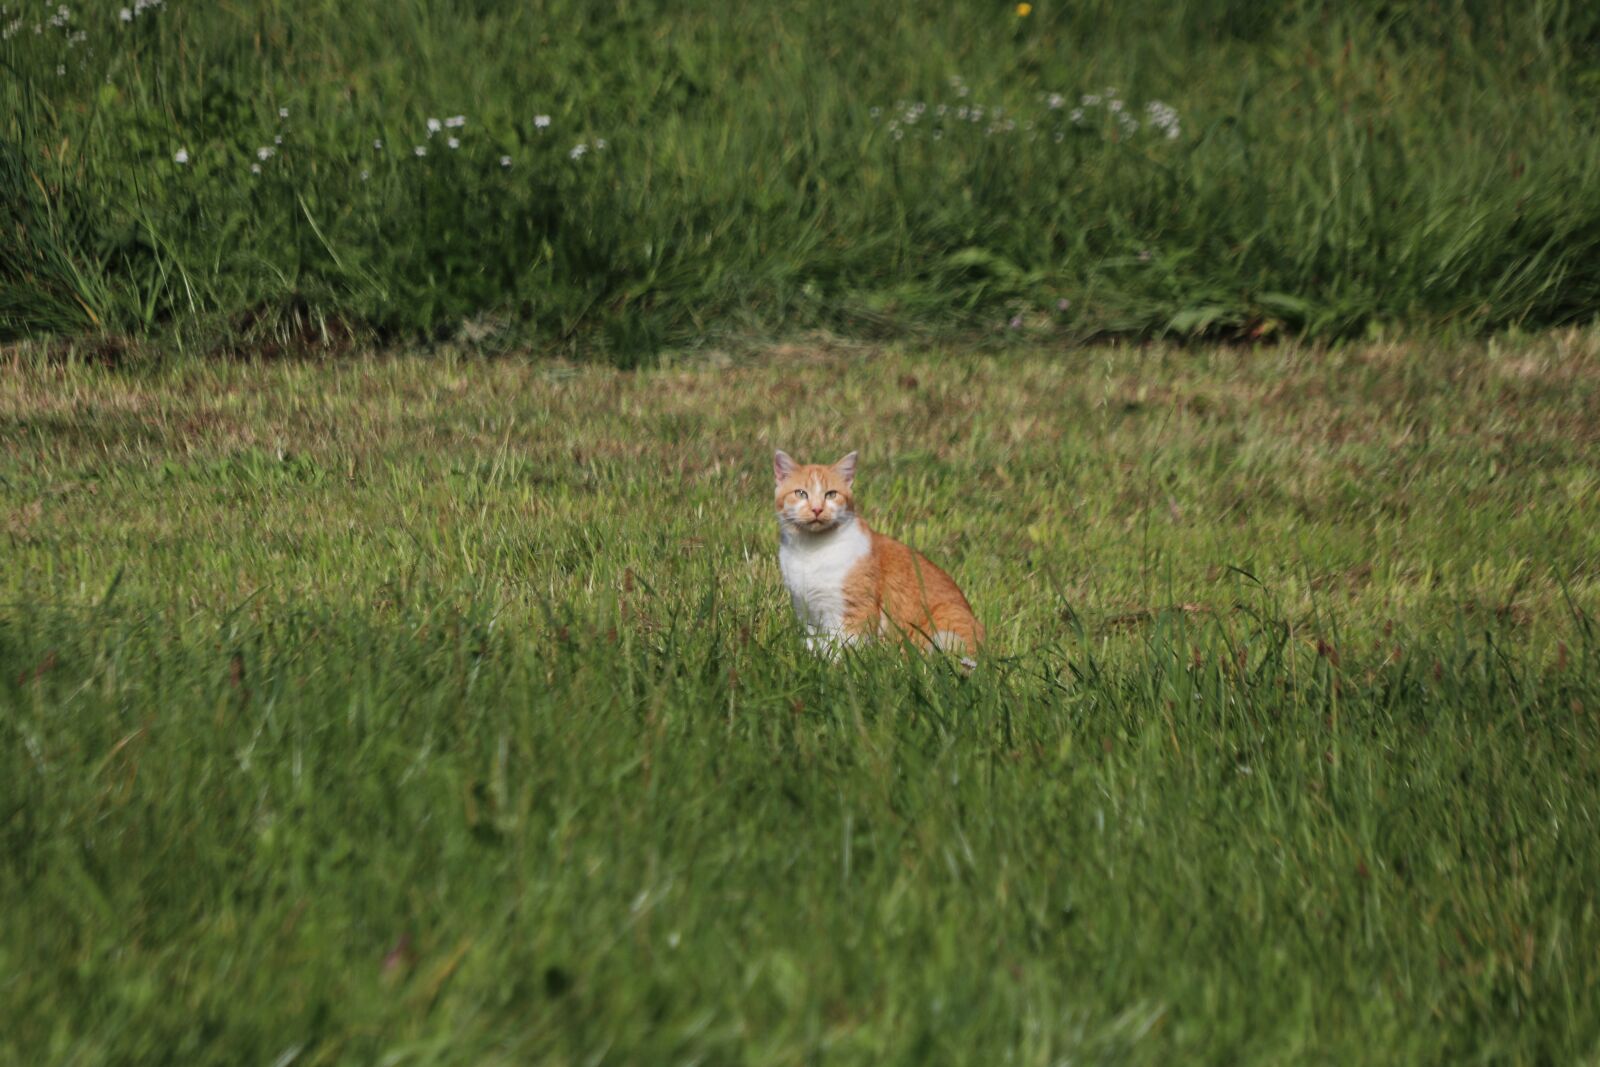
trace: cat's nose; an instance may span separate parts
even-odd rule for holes
[[[811,509],[815,516],[820,516],[824,510],[823,506],[812,505]]]

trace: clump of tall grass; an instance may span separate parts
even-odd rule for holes
[[[1225,2],[1044,4],[929,14],[911,3],[856,8],[635,5],[604,10],[564,0],[447,9],[408,1],[369,11],[320,1],[296,6],[8,2],[1,14],[0,196],[13,208],[0,236],[0,336],[233,325],[301,308],[394,338],[469,332],[543,343],[580,340],[626,355],[718,328],[820,324],[859,330],[952,325],[1027,332],[1342,336],[1401,321],[1483,329],[1586,319],[1600,295],[1600,147],[1592,98],[1600,18],[1580,6],[1455,2],[1426,15],[1378,4],[1280,7]]]

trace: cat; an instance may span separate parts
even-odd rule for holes
[[[833,465],[801,465],[781,449],[775,453],[776,509],[780,527],[779,564],[796,616],[807,631],[807,648],[834,656],[843,646],[877,638],[901,639],[917,647],[955,653],[969,671],[985,633],[955,581],[914,549],[871,529],[856,513],[853,492],[858,453],[851,452]]]

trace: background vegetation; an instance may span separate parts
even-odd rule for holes
[[[788,4],[472,0],[459,2],[181,4],[147,0],[4,0],[0,32],[0,339],[51,333],[164,334],[197,351],[345,345],[354,337],[576,347],[624,362],[715,333],[825,326],[853,335],[949,328],[1023,332],[1351,336],[1401,323],[1480,329],[1588,320],[1600,295],[1600,8],[1580,2],[1264,3],[1211,0],[1038,2],[1024,18],[1011,4]]]
[[[1511,346],[1101,350],[993,355],[787,348],[755,363],[632,372],[452,356],[263,365],[186,361],[138,374],[18,357],[0,380],[0,1061],[20,1063],[895,1063],[1594,1063],[1600,1055],[1600,526],[1600,339],[1569,333]],[[992,654],[973,675],[868,650],[829,668],[804,653],[776,573],[768,477],[772,446],[829,458],[860,443],[865,511],[956,574],[993,634]]]

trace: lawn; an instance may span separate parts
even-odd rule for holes
[[[34,1064],[937,1063],[1600,1063],[1600,523],[1600,333],[1574,331],[1458,344],[1064,347],[1044,339],[988,351],[812,340],[764,350],[700,351],[641,372],[443,351],[327,362],[159,360],[111,370],[29,346],[0,356],[0,1061]],[[805,655],[778,578],[769,479],[773,448],[827,461],[858,447],[863,513],[955,575],[992,636],[976,672],[869,649],[831,665]]]

